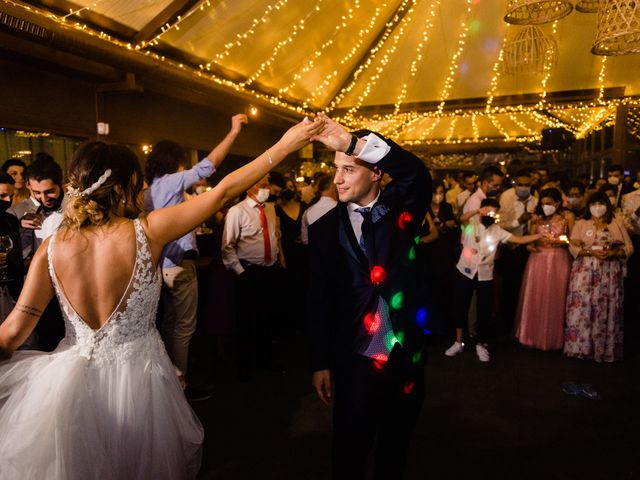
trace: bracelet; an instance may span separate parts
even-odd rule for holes
[[[273,160],[271,155],[269,149],[267,149],[266,152],[268,156],[268,162],[271,166],[273,164]]]
[[[351,134],[351,138],[350,143],[347,149],[344,153],[347,155],[351,156],[353,153],[355,149],[358,139],[355,135]]]

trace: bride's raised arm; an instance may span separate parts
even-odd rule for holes
[[[289,154],[298,150],[310,142],[310,139],[322,131],[326,123],[325,119],[317,119],[313,122],[305,119],[288,130],[277,143],[251,162],[226,176],[219,184],[209,191],[189,201],[175,206],[154,210],[146,216],[146,232],[155,254],[166,244],[181,237],[201,224],[224,206],[227,201],[233,199],[256,183]]]
[[[9,358],[18,347],[24,343],[35,327],[43,312],[53,297],[54,292],[48,270],[48,263],[47,248],[49,240],[47,239],[35,253],[29,268],[24,285],[15,306],[4,322],[0,326],[0,360]]]

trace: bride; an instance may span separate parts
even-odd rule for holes
[[[157,266],[164,245],[191,231],[232,199],[254,184],[287,155],[299,149],[324,128],[324,118],[313,122],[306,120],[289,129],[274,146],[245,166],[228,175],[212,190],[186,203],[149,213],[146,217],[138,218],[143,178],[138,160],[128,148],[99,142],[86,143],[74,154],[69,171],[69,199],[62,228],[38,248],[15,308],[0,328],[0,396],[0,479],[98,479],[103,480],[195,478],[199,468],[203,428],[186,401],[174,369],[154,325],[161,284]],[[58,296],[65,317],[66,335],[54,352],[13,351],[27,339],[54,294]]]

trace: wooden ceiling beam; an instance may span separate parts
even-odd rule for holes
[[[96,30],[104,32],[117,38],[129,42],[136,35],[137,31],[104,15],[89,9],[82,10],[82,6],[71,2],[67,0],[33,0],[28,3],[37,7],[41,7],[57,15],[63,16],[68,14],[73,11],[83,10],[78,15],[70,17],[79,21]]]
[[[174,0],[143,27],[132,39],[132,43],[136,45],[148,42],[157,36],[160,32],[163,25],[170,24],[176,21],[178,17],[188,12],[188,11],[202,0]]]

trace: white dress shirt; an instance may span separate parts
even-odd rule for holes
[[[479,187],[468,199],[465,203],[463,209],[463,214],[472,211],[479,210],[481,207],[481,203],[486,197],[485,193]],[[476,217],[475,214],[472,218]]]
[[[629,193],[623,196],[622,205],[623,213],[626,221],[625,224],[629,227],[628,230],[636,235],[640,235],[640,217],[635,213],[640,206],[640,189]]]
[[[301,240],[303,244],[308,245],[308,227],[337,205],[337,201],[329,196],[321,196],[316,203],[310,206],[304,213],[301,222]]]
[[[461,273],[472,280],[477,273],[479,281],[488,281],[493,279],[494,260],[498,245],[507,241],[512,235],[511,233],[494,224],[487,228],[479,222],[476,221],[462,226],[462,230],[461,241],[463,248],[457,267]]]
[[[472,194],[473,193],[466,189],[462,191],[462,192],[458,194],[456,199],[457,201],[458,211],[461,211]]]
[[[226,217],[222,239],[221,253],[223,262],[227,269],[239,275],[244,272],[241,259],[253,265],[263,266],[272,266],[278,261],[280,230],[279,222],[273,205],[269,203],[263,204],[268,227],[271,252],[271,262],[267,265],[265,259],[264,239],[260,217],[260,210],[256,208],[257,202],[249,197],[230,208]]]
[[[514,188],[511,188],[502,193],[500,200],[500,226],[514,234],[521,236],[524,234],[525,225],[519,223],[518,219],[525,213],[534,213],[538,201],[535,197],[531,195],[526,199],[523,200],[518,197]]]

